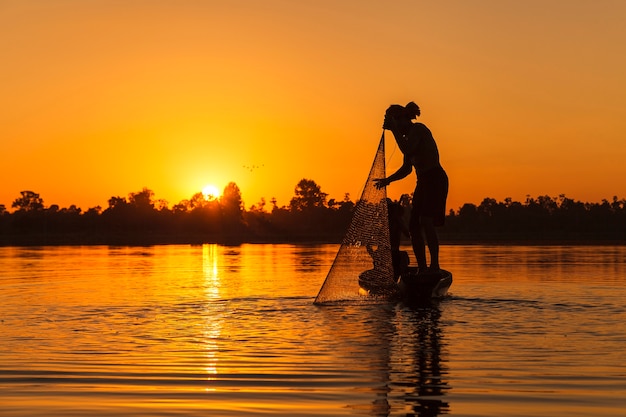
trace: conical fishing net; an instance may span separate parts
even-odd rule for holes
[[[384,131],[360,199],[356,205],[353,218],[334,261],[322,286],[315,300],[315,304],[354,300],[365,300],[373,298],[385,298],[395,295],[397,287],[394,281],[388,222],[388,210],[385,188],[377,189],[374,184],[374,179],[386,177],[385,164]]]

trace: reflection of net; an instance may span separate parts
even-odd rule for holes
[[[356,206],[354,215],[351,223],[332,266],[317,296],[315,303],[362,299],[365,296],[387,297],[394,294],[396,287],[393,277],[392,259],[389,236],[388,217],[385,188],[377,190],[372,180],[385,177],[384,132],[368,177],[361,197]]]

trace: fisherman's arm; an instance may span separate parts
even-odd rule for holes
[[[399,180],[404,178],[409,175],[412,171],[413,167],[410,161],[410,157],[405,156],[403,164],[397,171],[386,178],[382,178],[374,179],[375,185],[378,189],[385,187],[391,183],[391,182]]]

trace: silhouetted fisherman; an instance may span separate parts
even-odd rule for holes
[[[443,226],[445,219],[445,209],[449,183],[447,175],[440,164],[438,148],[430,130],[422,123],[412,122],[421,113],[419,108],[413,101],[404,106],[393,104],[386,111],[383,128],[391,131],[400,149],[404,155],[403,164],[396,172],[386,178],[374,179],[376,187],[381,188],[387,186],[392,182],[406,177],[415,169],[418,181],[414,193],[409,227],[413,249],[418,264],[419,272],[432,271],[439,271],[439,243],[436,226]],[[430,256],[430,270],[427,266],[424,237],[428,245]]]

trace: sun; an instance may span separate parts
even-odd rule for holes
[[[208,185],[207,185],[202,189],[202,193],[205,199],[209,201],[214,200],[218,198],[220,193],[218,188],[214,185],[210,184]]]

